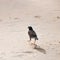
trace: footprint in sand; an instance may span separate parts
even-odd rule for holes
[[[40,18],[42,16],[33,16],[36,18]]]
[[[60,19],[60,16],[57,16],[57,19]]]
[[[2,19],[0,19],[0,22],[2,22]]]
[[[15,17],[14,19],[16,20],[21,18]]]
[[[60,41],[59,42],[60,44]]]

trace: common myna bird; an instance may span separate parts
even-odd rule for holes
[[[34,38],[36,42],[36,40],[38,40],[36,33],[31,26],[28,26],[28,30],[29,28],[28,33],[30,40],[30,42],[32,38]]]

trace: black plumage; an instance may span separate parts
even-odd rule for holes
[[[38,40],[36,33],[31,26],[28,26],[29,31],[28,32],[28,33],[30,40],[33,38],[36,40]]]

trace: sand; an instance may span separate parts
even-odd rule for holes
[[[0,0],[0,60],[60,60],[60,1],[58,0]],[[39,40],[36,41],[37,47],[35,49],[32,47],[35,47],[31,45],[29,41],[28,43],[29,37],[27,32],[28,32],[27,26],[28,28],[28,26],[32,26],[33,28],[36,32],[39,39]]]

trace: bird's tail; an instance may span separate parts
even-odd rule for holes
[[[38,38],[37,39],[38,41]]]
[[[38,40],[37,36],[35,39],[36,40]]]

